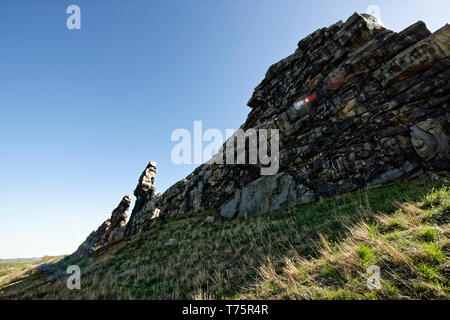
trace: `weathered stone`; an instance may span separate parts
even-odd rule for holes
[[[156,162],[154,161],[150,161],[143,173],[141,175],[139,179],[139,183],[134,192],[134,195],[138,198],[142,196],[147,194],[149,191],[154,190],[154,178],[156,174]]]
[[[241,200],[241,191],[237,191],[232,199],[223,205],[220,209],[220,214],[224,217],[228,218],[232,218],[236,217],[239,211],[240,204]]]
[[[449,45],[450,41],[450,26],[446,24],[446,26],[432,34],[428,37],[405,50],[400,53],[384,65],[381,70],[382,78],[382,85],[385,87],[412,74],[419,72],[433,64],[438,60],[449,57],[450,51]]]
[[[450,149],[450,124],[449,122],[450,118],[450,114],[443,115],[445,116],[432,119],[428,119],[424,121],[417,123],[417,129],[421,131],[428,136],[425,140],[428,140],[425,144],[429,143],[430,144],[426,149],[432,154],[427,154],[426,159],[429,160],[433,158],[433,156],[439,159],[449,159]],[[414,147],[419,154],[419,152],[413,142]]]
[[[120,277],[122,277],[134,274],[136,273],[136,269],[130,269],[126,270],[119,274]]]
[[[214,223],[215,219],[214,216],[207,216],[203,223],[206,224],[210,224]]]
[[[130,220],[126,226],[125,233],[126,236],[130,236],[149,229],[154,220],[160,217],[160,212],[159,205],[160,207],[161,194],[155,194],[154,180],[157,171],[156,168],[156,162],[150,161],[143,173],[141,175],[137,186],[134,192],[136,199],[135,205],[131,215]]]
[[[448,25],[432,34],[421,20],[399,33],[387,29],[381,22],[368,15],[355,13],[345,22],[340,21],[327,28],[321,28],[299,42],[294,53],[271,66],[247,103],[251,110],[241,129],[280,129],[279,172],[273,176],[260,176],[261,163],[229,165],[214,161],[225,158],[227,143],[223,145],[214,160],[200,166],[189,175],[169,188],[161,195],[154,196],[153,180],[157,169],[151,162],[142,175],[135,193],[137,200],[125,233],[131,235],[150,229],[154,222],[185,213],[217,209],[222,216],[229,218],[246,217],[282,210],[323,197],[327,197],[368,187],[379,186],[411,178],[419,174],[450,170],[449,140],[450,134],[449,84],[450,72],[450,29]],[[312,101],[294,109],[293,104],[313,94],[317,97]],[[247,138],[250,149],[255,146]]]
[[[405,162],[401,168],[395,168],[384,173],[379,176],[370,182],[369,182],[368,186],[371,187],[376,187],[399,179],[406,174],[410,173],[415,167],[411,163],[407,161],[408,162]]]
[[[109,244],[122,239],[124,236],[125,227],[131,200],[131,196],[125,195],[117,207],[112,213],[110,219],[106,220],[97,230],[93,231],[81,245],[73,255],[78,258],[80,258],[94,252],[99,249]]]
[[[176,244],[176,239],[169,239],[166,244],[166,246],[172,246]]]
[[[420,157],[426,160],[430,160],[435,157],[438,152],[438,146],[436,141],[432,135],[425,132],[415,125],[411,127],[411,140],[414,148]]]
[[[224,205],[221,209],[221,215],[228,218],[232,218],[236,216],[246,218],[252,216],[279,211],[297,205],[307,203],[314,201],[315,197],[313,192],[303,185],[297,185],[290,174],[283,173],[271,176],[265,176],[249,184],[237,193],[234,198]]]

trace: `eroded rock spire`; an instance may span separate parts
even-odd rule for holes
[[[159,216],[159,203],[160,195],[155,195],[156,188],[154,186],[154,181],[157,170],[156,169],[156,161],[150,161],[146,168],[141,175],[137,186],[134,192],[136,200],[130,219],[126,227],[125,235],[128,236],[147,230],[152,221]]]

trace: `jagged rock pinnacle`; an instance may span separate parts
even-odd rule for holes
[[[154,178],[157,172],[156,167],[156,162],[154,161],[150,161],[146,168],[139,178],[139,182],[134,192],[134,194],[137,198],[141,197],[150,191],[155,189],[154,186]]]
[[[100,248],[123,238],[126,222],[128,215],[128,211],[130,207],[131,199],[130,195],[125,195],[117,207],[112,212],[110,219],[106,220],[97,230],[93,231],[81,245],[73,255],[75,258],[80,258],[89,254]]]

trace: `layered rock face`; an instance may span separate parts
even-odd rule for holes
[[[99,228],[90,234],[73,255],[75,257],[82,257],[94,252],[98,249],[114,242],[121,240],[124,236],[126,221],[131,201],[131,196],[125,195],[117,207],[117,208],[113,210],[110,219],[106,220]]]
[[[264,79],[256,88],[248,104],[251,110],[241,129],[279,129],[279,170],[275,175],[261,176],[261,164],[204,164],[160,195],[155,195],[153,180],[156,173],[156,164],[151,162],[142,175],[135,191],[137,201],[126,229],[127,236],[148,230],[154,221],[192,211],[215,210],[226,218],[246,217],[278,211],[326,197],[369,187],[376,187],[432,171],[447,171],[450,167],[449,141],[450,133],[449,83],[450,73],[450,27],[447,25],[431,35],[423,22],[418,22],[399,33],[388,30],[373,17],[354,13],[345,23],[341,21],[327,28],[320,29],[299,42],[297,50],[291,55],[270,67]],[[218,155],[223,157],[227,149],[227,142]]]

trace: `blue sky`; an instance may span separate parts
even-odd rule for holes
[[[228,128],[238,128],[244,121],[250,109],[245,106],[254,88],[262,79],[269,66],[293,52],[298,41],[317,29],[348,18],[355,11],[364,12],[369,5],[379,5],[384,25],[397,32],[421,19],[433,32],[449,21],[450,4],[448,0],[418,1],[386,1],[214,0],[165,1],[135,0],[62,0],[48,1],[0,0],[0,258],[26,257],[72,253],[89,233],[107,219],[124,194],[133,192],[140,174],[150,159],[158,162],[156,186],[160,193],[193,170],[196,165],[174,165],[169,156],[175,142],[170,141],[171,132],[179,127],[193,131],[193,120],[202,120],[204,129],[217,128],[224,132]],[[81,7],[81,30],[67,30],[66,25],[66,8],[73,3]]]

